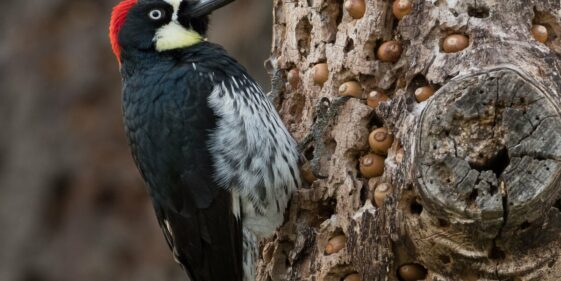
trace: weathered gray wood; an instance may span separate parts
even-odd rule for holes
[[[544,219],[561,192],[559,185],[561,171],[558,154],[561,147],[561,119],[549,93],[542,91],[523,75],[509,68],[502,67],[472,75],[457,77],[442,87],[426,106],[419,120],[416,160],[419,178],[418,189],[423,205],[430,216],[422,217],[420,224],[430,225],[435,218],[449,222],[446,233],[440,233],[438,238],[426,238],[425,233],[411,234],[413,241],[423,240],[420,245],[430,242],[434,244],[431,252],[427,254],[426,262],[437,268],[446,268],[449,260],[434,259],[433,252],[455,252],[453,260],[457,263],[469,265],[474,262],[473,255],[477,252],[480,274],[491,278],[497,276],[497,256],[510,254],[514,255],[523,248],[527,251],[540,251],[546,254],[551,241],[542,240],[520,243],[528,234],[527,228],[544,225]],[[555,257],[551,251],[550,255],[528,261],[525,267],[532,266],[534,271],[546,265],[545,260],[553,261]],[[519,269],[509,273],[505,272],[503,277],[525,275]],[[453,251],[448,248],[451,243],[455,244]]]

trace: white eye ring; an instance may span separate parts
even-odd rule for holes
[[[149,17],[153,20],[159,20],[163,18],[163,12],[159,9],[154,9],[149,12]]]

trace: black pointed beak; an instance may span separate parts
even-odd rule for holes
[[[202,17],[200,16],[205,16],[218,9],[236,0],[186,0],[189,4],[189,8],[185,11],[185,15],[191,18]]]

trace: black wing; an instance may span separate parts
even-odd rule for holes
[[[148,186],[159,222],[169,245],[178,261],[182,264],[192,281],[241,281],[243,277],[242,260],[242,231],[240,221],[234,216],[232,208],[233,200],[229,191],[218,186],[213,179],[213,171],[212,158],[208,150],[209,132],[216,127],[216,117],[206,102],[215,85],[206,76],[202,76],[189,64],[161,70],[161,76],[131,77],[125,81],[124,100],[123,108],[126,130],[135,160]]]
[[[180,213],[165,207],[155,205],[156,214],[167,241],[176,259],[183,267],[192,281],[215,281],[224,280],[241,281],[243,276],[242,267],[242,261],[241,226],[231,213],[225,212],[230,209],[232,197],[228,191],[222,191],[217,194],[209,208],[201,209],[195,207],[185,209]],[[241,234],[232,235],[234,231]]]

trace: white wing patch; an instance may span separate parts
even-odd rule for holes
[[[217,129],[211,133],[209,149],[214,158],[216,177],[222,186],[236,192],[241,198],[241,211],[243,219],[243,226],[249,229],[260,239],[273,233],[283,220],[283,215],[291,194],[300,184],[300,177],[298,173],[296,144],[284,126],[278,114],[259,86],[251,80],[244,76],[226,80],[217,85],[208,99],[209,105],[218,117]]]

